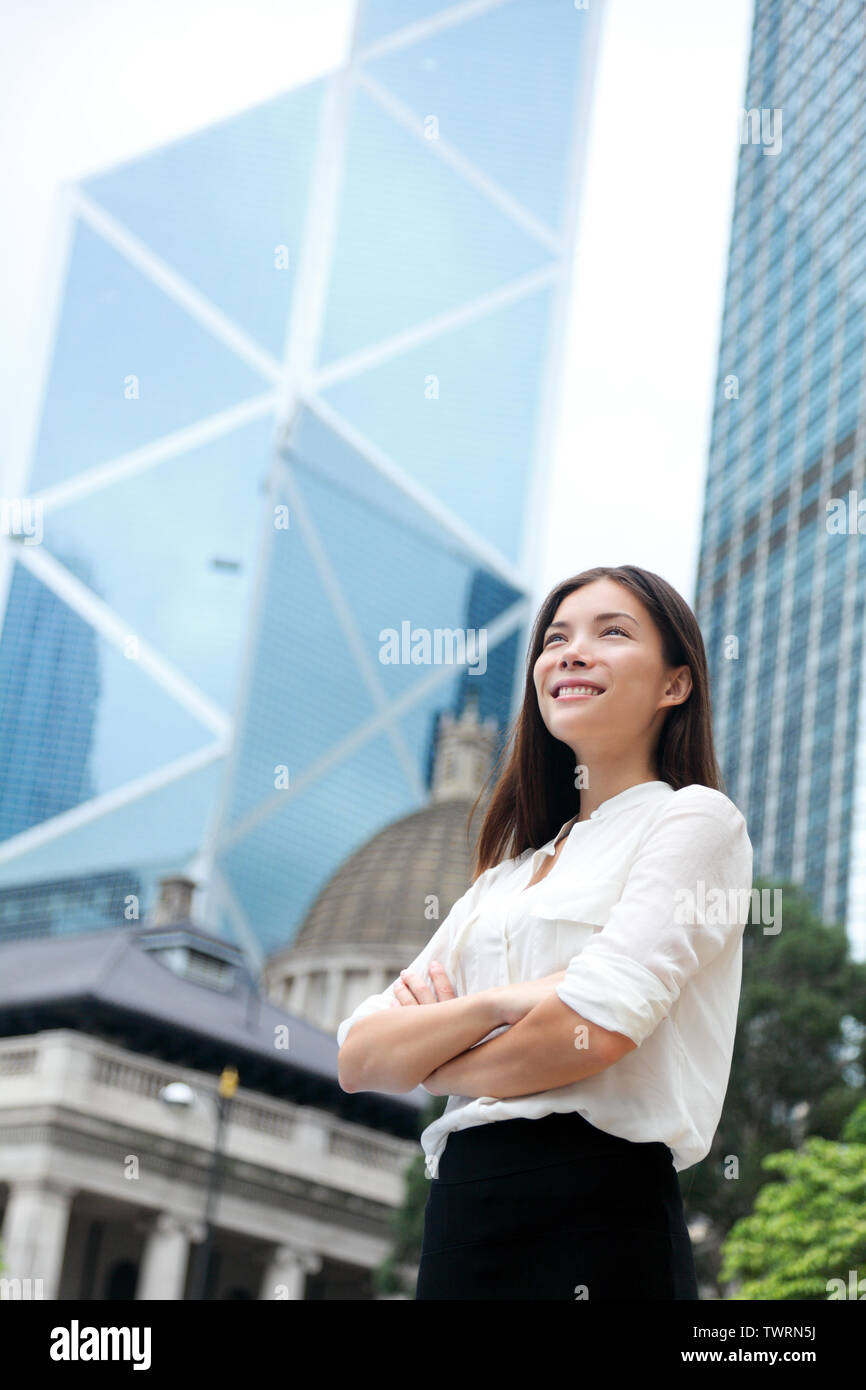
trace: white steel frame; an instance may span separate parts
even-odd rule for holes
[[[124,618],[96,596],[41,546],[23,546],[0,534],[0,602],[4,596],[14,555],[104,638],[118,646],[136,636],[142,669],[216,736],[208,745],[11,838],[0,846],[0,863],[9,862],[217,759],[225,759],[223,788],[195,866],[203,881],[198,905],[203,919],[214,921],[220,905],[227,911],[249,956],[260,965],[261,952],[246,916],[216,863],[217,854],[298,794],[329,767],[384,729],[419,800],[425,795],[418,770],[398,723],[400,717],[456,672],[455,665],[435,669],[400,699],[389,701],[364,648],[350,608],[300,494],[287,453],[300,408],[306,407],[419,508],[476,563],[525,593],[531,585],[538,562],[538,523],[549,466],[562,352],[592,81],[604,0],[598,0],[579,18],[589,26],[574,107],[566,213],[558,233],[445,140],[426,140],[421,120],[364,67],[367,62],[516,0],[473,0],[453,5],[362,48],[358,44],[360,5],[347,62],[326,81],[304,236],[282,360],[277,359],[236,322],[91,197],[72,184],[63,188],[62,244],[68,251],[76,216],[268,384],[266,391],[31,495],[46,507],[58,507],[114,484],[272,413],[275,421],[269,499],[286,495],[315,561],[316,570],[353,651],[377,713],[299,777],[290,790],[270,796],[228,831],[221,830],[237,760],[234,719],[144,640]],[[549,335],[541,415],[533,449],[530,522],[517,566],[335,410],[320,392],[394,356],[547,287],[554,289],[554,316]],[[360,87],[398,124],[419,141],[429,157],[441,160],[552,255],[550,264],[320,369],[316,367],[323,324],[353,92]],[[234,717],[241,720],[248,701],[274,526],[266,507]],[[38,390],[34,390],[30,433],[7,474],[21,492],[31,469],[33,448],[58,318],[63,276],[56,275]],[[487,627],[489,645],[496,645],[528,622],[531,605],[522,599]]]

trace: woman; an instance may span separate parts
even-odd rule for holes
[[[340,1082],[344,1089],[406,1092],[419,1085],[450,1100],[421,1137],[431,1181],[416,1292],[417,1299],[696,1299],[698,1289],[677,1174],[709,1153],[729,1079],[752,877],[752,848],[742,814],[723,792],[712,739],[706,656],[697,620],[680,595],[663,578],[634,566],[592,568],[556,586],[541,606],[530,641],[523,705],[477,843],[474,881],[411,966],[381,994],[366,999],[338,1028]]]

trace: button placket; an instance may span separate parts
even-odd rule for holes
[[[524,893],[544,860],[550,857],[555,847],[540,847],[532,856],[528,881],[521,890],[508,896],[503,913],[503,931],[505,974],[507,983],[514,983],[511,954],[513,924],[512,917],[515,912],[521,914],[525,913]]]
[[[513,983],[512,977],[510,947],[511,949],[511,915],[515,906],[515,900],[510,896],[505,906],[503,921],[503,930],[505,957],[505,967],[506,979],[508,983]]]

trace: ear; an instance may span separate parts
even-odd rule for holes
[[[691,673],[688,665],[678,668],[669,682],[666,694],[671,697],[671,704],[681,704],[687,699],[693,688]]]

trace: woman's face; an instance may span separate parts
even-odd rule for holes
[[[551,735],[573,748],[579,762],[600,756],[614,756],[617,760],[634,753],[650,762],[666,708],[682,702],[692,687],[687,667],[665,668],[661,636],[643,602],[629,589],[605,577],[574,590],[563,599],[542,639],[542,647],[534,667],[534,681],[541,715]],[[572,687],[585,682],[599,688],[595,693],[559,691],[564,680]]]

